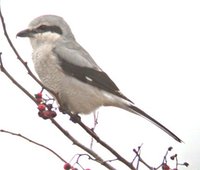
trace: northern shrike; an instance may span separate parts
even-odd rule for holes
[[[134,105],[132,101],[122,94],[116,85],[109,77],[96,63],[82,46],[77,43],[72,33],[70,28],[63,18],[53,15],[43,15],[33,20],[29,25],[28,29],[21,31],[16,35],[20,37],[29,37],[33,50],[32,57],[35,69],[42,83],[57,94],[61,108],[75,114],[82,113],[87,114],[92,112],[102,106],[112,106],[120,108],[143,117],[150,121],[163,130],[172,137],[179,142],[182,140],[160,123],[140,109]]]

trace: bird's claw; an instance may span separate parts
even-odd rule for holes
[[[70,120],[75,123],[80,122],[81,121],[81,117],[77,114],[71,114],[70,116]]]

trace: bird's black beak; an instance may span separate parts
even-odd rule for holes
[[[33,30],[29,29],[24,29],[26,30],[23,30],[16,34],[18,35],[15,36],[20,37],[32,37],[33,35]]]

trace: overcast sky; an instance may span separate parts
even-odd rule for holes
[[[199,116],[200,110],[199,104],[200,98],[200,68],[199,64],[200,52],[200,1],[173,0],[165,1],[159,0],[155,1],[109,0],[92,0],[50,0],[19,1],[1,0],[1,7],[10,37],[18,51],[33,71],[31,57],[32,49],[27,39],[16,38],[16,33],[26,28],[30,21],[36,17],[45,14],[55,14],[63,17],[69,24],[77,40],[91,55],[100,66],[113,80],[125,95],[132,100],[136,105],[161,122],[183,140],[185,144],[179,144],[158,128],[144,119],[122,110],[110,107],[99,109],[100,117],[96,131],[98,135],[120,153],[130,160],[133,156],[132,150],[143,143],[142,156],[149,164],[155,166],[161,163],[164,153],[169,146],[173,146],[180,162],[185,161],[190,162],[190,167],[186,168],[182,167],[180,169],[194,170],[199,168],[200,142],[200,120]],[[0,128],[22,134],[53,149],[69,161],[75,153],[83,153],[58,131],[49,121],[45,121],[37,116],[37,109],[34,103],[9,81],[4,74],[0,72],[0,108]],[[6,134],[0,133],[0,169],[9,170],[13,169],[28,170],[43,169],[54,170],[63,168],[63,162],[47,151],[24,140]],[[4,38],[2,28],[0,28],[0,48],[5,66],[12,75],[32,94],[39,92],[40,88],[27,74],[25,70],[18,61]],[[81,141],[89,147],[90,138],[76,125],[70,122],[68,116],[60,114],[55,118],[62,126],[74,134]],[[99,169],[97,164],[83,159],[83,166],[93,169]],[[83,121],[91,128],[93,115],[82,116]],[[106,158],[111,159],[107,153],[101,152]]]

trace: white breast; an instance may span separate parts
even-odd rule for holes
[[[51,49],[53,48],[48,44],[46,45],[41,46],[35,50],[34,51],[32,57],[35,69],[40,79],[44,85],[56,92],[58,91],[61,80],[64,75],[60,73],[61,71],[57,63],[57,59],[53,54]]]

